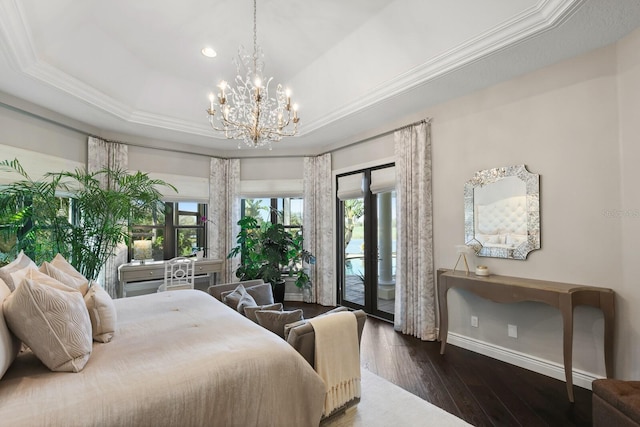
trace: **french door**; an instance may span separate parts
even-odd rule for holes
[[[341,305],[356,309],[361,309],[374,316],[393,321],[395,301],[395,200],[395,177],[393,165],[386,165],[337,176],[338,197],[337,211],[338,227],[338,300]]]

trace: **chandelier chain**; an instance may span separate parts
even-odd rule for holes
[[[254,0],[253,5],[254,6],[253,11],[253,18],[254,16],[253,25],[253,63],[254,69],[253,67],[254,74],[258,73],[257,72],[257,0]],[[256,77],[255,75],[253,76]]]

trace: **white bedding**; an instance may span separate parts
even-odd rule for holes
[[[111,343],[95,343],[88,363],[80,373],[51,372],[30,353],[19,356],[0,381],[0,424],[15,426],[252,426],[318,426],[321,417],[325,390],[323,382],[311,367],[295,350],[279,337],[255,324],[207,294],[197,290],[182,290],[116,300],[118,328]]]

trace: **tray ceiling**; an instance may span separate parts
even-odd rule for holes
[[[640,2],[633,0],[404,0],[324,0],[320,2],[288,0],[258,0],[258,41],[265,53],[265,74],[292,88],[302,116],[300,135],[275,144],[272,154],[314,154],[349,143],[373,131],[389,130],[405,118],[439,103],[613,42],[640,26]],[[208,125],[206,111],[208,95],[221,79],[233,80],[236,71],[232,62],[239,45],[252,46],[252,2],[248,0],[205,1],[201,0],[112,0],[105,2],[81,0],[0,0],[0,90],[109,133],[131,135],[200,147],[220,154],[236,148],[234,142],[217,138]],[[199,52],[207,44],[219,54],[210,60]],[[243,150],[244,155],[257,155],[253,150]]]

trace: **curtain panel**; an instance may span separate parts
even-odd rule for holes
[[[436,326],[436,296],[433,255],[432,202],[431,126],[429,120],[400,129],[394,133],[396,163],[395,164],[397,184],[397,238],[396,293],[394,326],[397,331],[426,340],[433,340],[437,339]]]
[[[87,172],[92,173],[106,168],[113,169],[128,169],[128,146],[125,144],[107,141],[94,137],[88,137],[88,149]],[[128,250],[127,245],[122,242],[116,247],[115,252],[106,262],[98,277],[98,282],[109,294],[113,298],[117,298],[118,280],[118,267],[123,264],[127,263],[128,257]],[[105,188],[109,188],[113,184],[104,177],[101,177],[101,185]]]
[[[237,223],[240,218],[240,199],[238,195],[240,179],[240,159],[227,159],[211,158],[210,166],[209,187],[208,217],[207,254],[209,258],[226,260],[228,254],[235,245],[236,237],[240,229]],[[235,272],[239,264],[239,259],[231,259],[226,262],[222,274],[218,279],[218,283],[224,283],[231,282],[236,280]]]
[[[335,268],[333,257],[333,234],[332,190],[331,154],[325,154],[320,156],[304,158],[304,175],[303,179],[304,203],[303,227],[304,233],[304,247],[315,256],[315,264],[310,265],[312,285],[312,302],[327,306],[332,306],[336,304]]]

